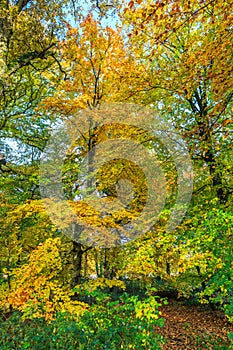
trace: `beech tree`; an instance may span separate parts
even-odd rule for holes
[[[139,280],[151,287],[158,279],[163,280],[165,287],[175,288],[178,294],[188,297],[195,292],[202,302],[217,302],[224,306],[228,316],[232,320],[232,190],[232,85],[232,22],[231,3],[222,0],[204,1],[139,1],[119,2],[114,1],[90,2],[102,19],[110,9],[116,11],[121,24],[113,29],[99,21],[90,13],[79,21],[77,26],[65,22],[65,12],[61,3],[32,1],[2,2],[0,7],[1,77],[0,113],[1,145],[7,148],[5,137],[21,140],[20,158],[12,166],[13,158],[0,157],[1,207],[1,266],[4,276],[1,303],[25,311],[30,303],[30,291],[34,292],[32,313],[36,315],[46,314],[50,318],[55,311],[63,309],[58,298],[64,301],[66,311],[78,313],[82,304],[73,305],[72,301],[84,277],[88,279],[92,275],[97,275],[97,280],[85,283],[82,288],[96,286],[125,288],[121,279]],[[73,240],[61,235],[61,231],[52,224],[42,202],[38,189],[38,161],[48,139],[52,123],[72,127],[71,118],[80,118],[85,114],[88,128],[70,147],[65,155],[62,170],[62,183],[64,195],[74,214],[79,215],[92,225],[116,228],[134,219],[140,214],[146,202],[148,191],[145,175],[135,164],[121,160],[108,162],[97,174],[97,187],[91,177],[82,176],[82,160],[87,155],[86,173],[91,174],[95,147],[111,138],[123,139],[127,138],[143,144],[158,160],[165,174],[166,192],[164,209],[156,223],[144,234],[126,245],[114,248],[102,247],[105,237],[95,246],[88,245],[75,238],[82,235],[83,227],[70,214],[60,223],[65,227],[72,226]],[[172,232],[166,229],[178,191],[176,165],[170,154],[155,137],[134,126],[110,125],[103,126],[89,117],[105,105],[123,102],[149,107],[180,133],[188,146],[194,169],[194,190],[189,209],[181,224]],[[127,207],[110,215],[102,214],[82,201],[87,192],[95,205],[92,195],[102,196],[109,209],[118,196],[117,184],[121,176],[132,183],[133,197]],[[123,194],[127,196],[127,188],[123,187]],[[40,306],[47,301],[45,310]]]
[[[156,111],[166,116],[169,123],[174,124],[180,131],[188,144],[195,171],[194,191],[192,205],[181,230],[177,230],[177,241],[171,250],[177,251],[181,275],[177,280],[176,285],[181,285],[192,278],[196,279],[195,284],[207,288],[209,296],[215,292],[216,300],[220,297],[214,281],[222,273],[229,294],[231,288],[227,283],[231,279],[227,261],[230,257],[228,247],[229,238],[226,232],[230,229],[228,218],[226,228],[219,231],[207,229],[209,225],[221,226],[220,216],[230,216],[232,185],[232,163],[229,158],[232,153],[232,100],[233,96],[232,83],[232,24],[231,4],[219,1],[201,2],[177,1],[173,3],[169,1],[152,3],[152,2],[131,1],[122,13],[128,32],[129,44],[131,49],[144,68],[144,73],[132,90],[132,98],[145,104],[153,104]],[[224,249],[225,253],[208,245],[208,241],[217,240]],[[216,211],[215,220],[212,214]],[[208,230],[208,236],[204,234]],[[187,261],[187,253],[190,257]],[[196,221],[197,226],[193,225]]]

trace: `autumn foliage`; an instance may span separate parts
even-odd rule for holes
[[[233,190],[232,146],[233,78],[233,26],[232,2],[220,0],[90,1],[84,6],[73,1],[3,1],[0,5],[0,308],[7,335],[4,339],[0,326],[0,348],[43,349],[32,336],[28,341],[25,326],[28,322],[28,334],[37,328],[45,347],[49,349],[46,337],[42,330],[46,328],[54,348],[65,349],[63,338],[70,324],[70,349],[168,349],[181,349],[179,339],[180,334],[174,319],[182,324],[183,343],[195,349],[201,346],[232,348],[233,294],[232,232],[233,224],[232,196]],[[131,152],[123,159],[114,158],[115,144],[109,152],[112,158],[95,172],[93,168],[98,147],[114,140],[120,143],[129,140],[143,147],[156,162],[163,175],[159,181],[157,173],[150,176],[157,182],[157,203],[152,209],[156,214],[160,203],[164,204],[157,218],[146,232],[133,236],[129,224],[139,218],[149,197],[149,180],[139,165],[130,160]],[[192,183],[193,187],[185,213],[173,230],[167,229],[180,189],[180,177]],[[56,144],[53,166],[43,156],[51,139],[51,131],[54,127],[62,134],[66,129],[71,133]],[[140,126],[125,124],[117,114],[136,105],[143,113]],[[59,175],[63,195],[46,191],[56,178],[58,153],[65,154]],[[206,340],[194,332],[190,312],[196,320],[199,316],[207,319]],[[192,167],[178,173],[182,158],[177,157],[183,146],[189,156]],[[162,121],[157,131],[156,116],[150,130],[146,130],[148,109]],[[10,323],[17,323],[23,333],[16,339]],[[172,147],[161,141],[163,136],[171,139]],[[82,117],[88,127],[82,134]],[[66,149],[68,136],[73,140]],[[125,235],[119,235],[120,228],[124,228]],[[109,228],[116,234],[108,237]],[[79,135],[73,139],[79,125]],[[216,328],[224,326],[222,334]],[[176,305],[182,314],[176,314]],[[113,122],[103,123],[111,117]],[[131,114],[137,117],[136,108]],[[123,156],[128,151],[122,148]],[[215,325],[214,316],[218,317]]]

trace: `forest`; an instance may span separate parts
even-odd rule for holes
[[[64,0],[0,0],[0,349],[58,350],[178,349],[233,349],[233,149],[233,0],[227,0]]]

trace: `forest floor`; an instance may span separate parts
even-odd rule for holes
[[[162,346],[162,350],[170,350],[174,349],[179,350],[197,350],[204,349],[225,350],[229,349],[228,333],[233,331],[233,325],[229,322],[221,311],[212,310],[203,305],[194,305],[192,306],[186,305],[180,301],[174,300],[169,300],[169,305],[165,305],[160,308],[162,315],[160,315],[166,319],[165,324],[163,328],[156,327],[155,330],[162,334],[166,339],[166,344]]]

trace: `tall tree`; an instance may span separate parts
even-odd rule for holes
[[[231,192],[231,187],[228,176],[224,176],[225,163],[221,157],[222,151],[229,152],[233,140],[230,133],[232,124],[231,113],[233,96],[232,63],[232,24],[231,3],[218,0],[208,2],[196,1],[177,1],[173,3],[169,1],[153,3],[151,2],[131,1],[125,10],[124,15],[125,21],[128,25],[130,47],[141,61],[145,71],[141,81],[135,85],[134,92],[143,103],[153,103],[158,106],[158,113],[162,113],[167,116],[168,121],[175,124],[181,130],[189,145],[193,160],[201,162],[203,171],[211,181],[219,199],[222,204],[226,203]],[[143,93],[139,92],[143,89]]]
[[[210,280],[221,273],[227,277],[225,283],[230,280],[229,259],[229,235],[222,233],[228,231],[229,227],[224,225],[217,235],[215,230],[209,230],[205,218],[209,218],[211,225],[221,226],[220,217],[224,215],[231,216],[229,210],[232,206],[232,163],[230,159],[232,152],[232,104],[233,100],[232,59],[232,15],[231,2],[219,1],[172,1],[155,2],[147,1],[130,1],[124,10],[123,17],[127,27],[129,47],[144,68],[144,73],[134,86],[131,98],[142,103],[153,105],[157,113],[162,113],[168,121],[180,130],[188,145],[195,169],[195,179],[192,206],[182,229],[176,232],[177,241],[173,246],[174,251],[178,248],[178,261],[180,258],[181,278],[177,280],[180,285],[193,276],[206,288],[206,284],[214,285]],[[208,240],[212,242],[215,238],[223,250],[208,246]],[[189,271],[189,277],[182,275],[182,271]],[[209,291],[218,293],[217,289],[209,287]],[[231,288],[228,283],[227,292],[229,297]],[[216,222],[212,217],[216,210]]]

